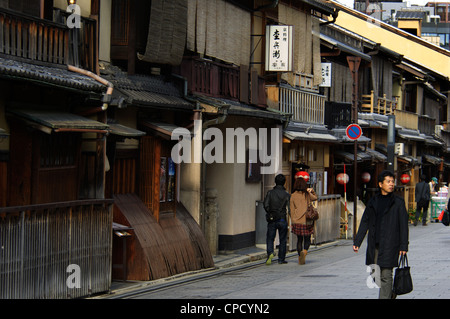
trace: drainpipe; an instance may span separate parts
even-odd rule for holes
[[[207,219],[206,212],[206,181],[207,169],[207,165],[202,159],[201,168],[201,203],[200,201],[201,209],[201,227],[204,234],[206,234],[207,229],[206,228],[206,217]],[[202,135],[207,128],[213,125],[223,124],[227,118],[228,114],[229,105],[225,105],[223,108],[223,114],[214,119],[207,121],[202,123]],[[202,140],[202,149],[203,151],[206,145],[206,141]],[[197,108],[200,108],[199,104],[197,104]]]
[[[103,101],[103,105],[101,107],[95,108],[84,113],[82,114],[84,115],[88,115],[100,112],[105,111],[107,110],[110,102],[111,102],[112,94],[114,89],[114,85],[110,82],[103,78],[87,70],[83,69],[70,65],[67,66],[67,67],[69,71],[70,71],[90,77],[104,85],[108,87],[107,91],[102,100]]]

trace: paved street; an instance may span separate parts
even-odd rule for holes
[[[136,295],[129,295],[128,298],[149,299],[300,299],[304,298],[315,299],[376,299],[378,295],[378,289],[369,289],[366,283],[369,274],[365,265],[365,242],[358,253],[353,253],[351,240],[340,240],[337,244],[326,248],[314,250],[308,255],[306,265],[298,265],[296,256],[292,253],[288,259],[289,263],[282,266],[275,261],[270,267],[260,262],[247,269],[240,269],[190,281],[184,280],[178,284],[173,286],[157,288],[149,292]],[[427,226],[410,226],[410,249],[408,255],[409,262],[413,278],[414,289],[412,293],[397,297],[401,299],[422,298],[430,299],[449,298],[450,276],[450,227],[446,227],[439,223],[431,223]]]

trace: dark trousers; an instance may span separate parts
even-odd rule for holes
[[[422,211],[422,224],[425,225],[427,220],[427,214],[428,210],[429,202],[426,202],[426,204],[422,206],[417,203],[414,225],[417,225],[421,213]]]
[[[278,255],[279,257],[278,261],[284,261],[286,254],[287,235],[288,229],[286,220],[280,219],[281,220],[270,222],[268,223],[267,230],[266,240],[267,248],[267,255],[269,256],[274,253],[274,242],[276,235],[276,231],[278,230],[280,244],[279,242],[279,251]]]
[[[299,255],[302,250],[308,250],[311,244],[311,235],[304,236],[302,235],[297,235],[297,251]]]
[[[380,267],[380,274],[378,274],[380,277],[380,282],[379,299],[390,299],[392,298],[393,278],[393,268],[384,268]],[[374,260],[375,264],[377,264],[378,254],[379,254],[379,250],[377,247],[375,250],[375,256]]]

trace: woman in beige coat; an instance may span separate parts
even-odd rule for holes
[[[318,198],[316,194],[312,188],[308,188],[306,181],[302,178],[296,178],[294,185],[293,192],[290,199],[291,221],[291,232],[297,236],[297,250],[299,257],[299,264],[305,264],[305,258],[311,243],[311,235],[314,231],[314,222],[307,222],[305,214],[310,202],[317,200]]]

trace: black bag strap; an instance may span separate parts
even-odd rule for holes
[[[409,266],[407,256],[407,254],[403,254],[405,255],[401,255],[399,259],[399,268],[404,268]]]

